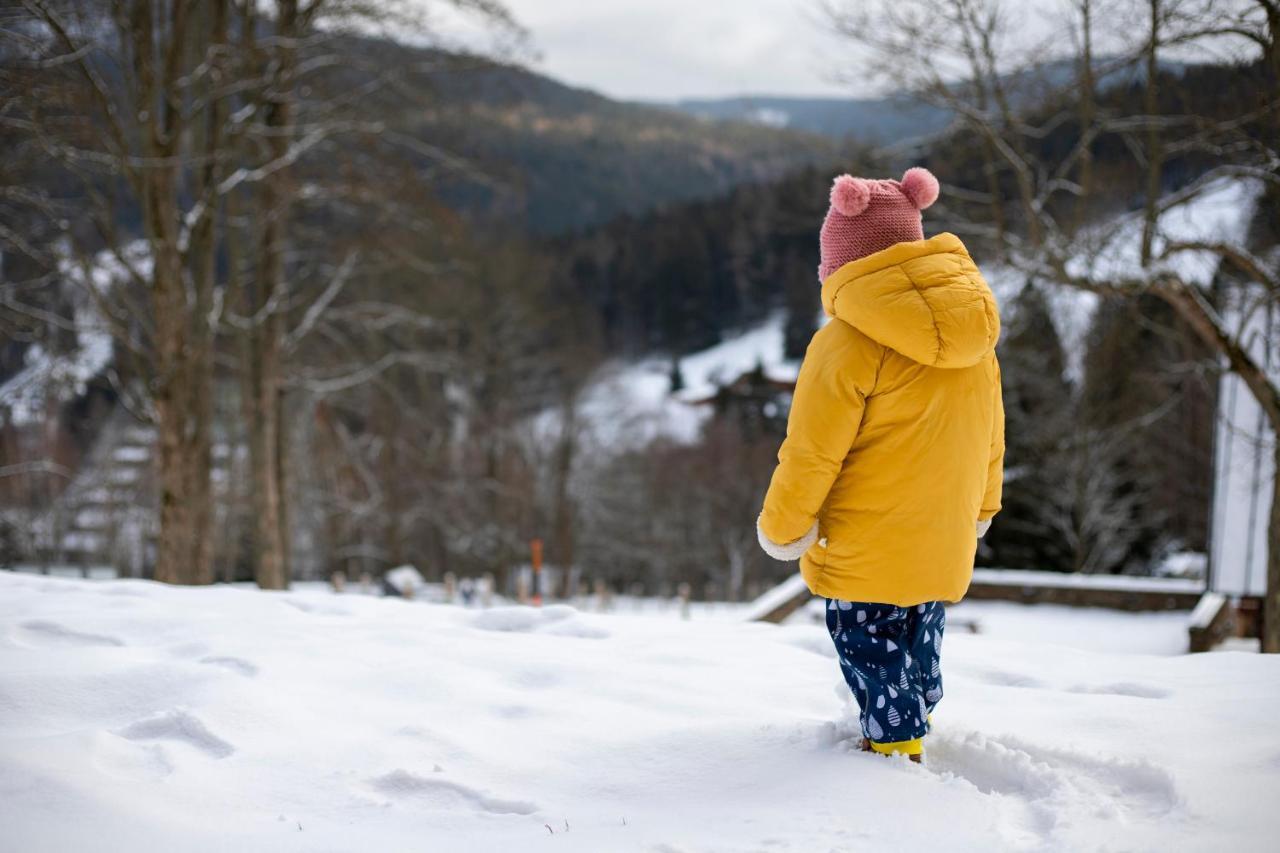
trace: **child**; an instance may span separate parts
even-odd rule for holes
[[[833,319],[813,336],[800,371],[784,441],[758,523],[759,543],[776,560],[800,560],[802,573],[812,593],[827,598],[826,616],[845,678],[861,709],[862,749],[920,760],[932,710],[943,694],[939,666],[945,602],[959,602],[970,584],[976,544],[1000,508],[1005,433],[999,368],[994,351],[1000,328],[996,300],[960,240],[949,232],[924,240],[920,212],[937,200],[938,182],[925,168],[911,168],[900,181],[837,177],[820,237],[823,308]]]

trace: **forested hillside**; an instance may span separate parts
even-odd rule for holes
[[[417,134],[480,166],[486,179],[480,183],[455,174],[438,190],[447,201],[500,215],[514,213],[531,234],[554,234],[602,223],[623,215],[639,215],[663,204],[721,196],[738,185],[765,182],[810,165],[831,162],[838,149],[834,142],[804,130],[780,129],[739,121],[709,121],[653,106],[616,101],[513,67],[474,68],[464,59],[454,58],[420,83],[440,104],[426,112]],[[382,61],[395,62],[394,52]]]
[[[776,183],[741,187],[720,199],[677,206],[643,217],[624,217],[582,235],[550,241],[548,249],[559,261],[558,285],[566,298],[589,308],[599,319],[608,350],[633,356],[658,349],[678,355],[710,346],[729,333],[757,323],[780,308],[787,314],[787,355],[799,358],[816,326],[819,307],[816,265],[817,230],[825,213],[832,167],[805,170]],[[844,157],[840,169],[868,168],[872,160],[866,152]]]

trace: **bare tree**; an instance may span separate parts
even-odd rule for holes
[[[1280,294],[1276,260],[1256,254],[1245,239],[1180,239],[1164,226],[1224,177],[1253,179],[1263,186],[1263,214],[1280,196],[1280,152],[1275,149],[1277,112],[1280,108],[1280,5],[1272,0],[1246,0],[1228,4],[1196,0],[1077,0],[1065,5],[1074,37],[1076,75],[1064,82],[1045,57],[1060,57],[1044,37],[1019,30],[1024,21],[998,0],[898,0],[879,4],[829,3],[824,7],[835,30],[858,45],[869,59],[862,67],[881,68],[891,84],[955,113],[958,132],[978,140],[987,177],[986,191],[952,187],[949,224],[988,245],[1005,262],[1033,278],[1088,292],[1124,296],[1149,293],[1159,296],[1246,386],[1263,410],[1273,430],[1280,434],[1280,386],[1247,343],[1245,318]],[[1160,113],[1161,58],[1170,47],[1186,48],[1231,38],[1259,49],[1270,80],[1253,108],[1240,115],[1209,117]],[[1135,236],[1131,229],[1090,227],[1084,213],[1105,211],[1108,200],[1094,169],[1093,154],[1102,139],[1118,140],[1131,151],[1144,188],[1136,259],[1115,263]],[[1189,278],[1175,261],[1189,253],[1213,257],[1248,283],[1249,305],[1227,316],[1218,311],[1204,282]],[[1280,493],[1272,499],[1264,651],[1280,652]],[[1119,74],[1142,81],[1142,109],[1127,112],[1099,107],[1099,81]],[[1217,162],[1185,186],[1165,193],[1164,169],[1169,157],[1202,154]],[[1072,121],[1078,124],[1065,151],[1040,143]],[[1108,60],[1097,59],[1102,14],[1107,22]]]
[[[421,196],[407,198],[403,185],[424,186],[429,180],[403,164],[405,152],[461,169],[465,166],[410,134],[412,116],[427,104],[405,83],[431,63],[420,58],[406,67],[384,67],[351,50],[352,33],[385,26],[429,36],[424,17],[434,6],[397,1],[374,6],[343,0],[277,0],[262,21],[254,3],[241,4],[240,50],[249,71],[236,106],[254,117],[242,139],[245,167],[263,178],[230,199],[235,213],[227,244],[233,257],[227,318],[238,343],[241,408],[246,427],[253,501],[254,574],[261,587],[282,589],[290,579],[289,447],[287,393],[297,373],[295,362],[304,340],[322,327],[330,334],[347,321],[428,324],[431,307],[388,303],[355,317],[329,314],[344,305],[343,292],[398,266],[430,267],[431,262],[412,249],[392,258],[385,236],[353,222],[356,214],[386,228],[394,212],[398,232],[418,233],[431,228],[435,208]],[[502,5],[487,0],[447,0],[438,4],[474,14],[493,32],[520,33]],[[422,352],[398,351],[396,343],[385,341],[353,370],[369,377],[392,365],[420,359]],[[340,139],[350,148],[371,147],[374,156],[346,153],[338,159],[346,168],[335,169]],[[301,147],[330,162],[313,167],[290,152]],[[307,218],[348,223],[345,231],[333,235]]]
[[[87,266],[103,251],[128,274],[129,284],[101,290],[92,274],[83,276],[84,285],[110,323],[116,343],[146,367],[143,400],[157,430],[160,534],[155,577],[173,583],[206,583],[212,580],[210,441],[214,333],[217,315],[213,210],[224,173],[226,81],[229,71],[228,2],[127,2],[75,4],[41,0],[24,0],[8,22],[6,127],[18,137],[22,148],[42,152],[74,188],[61,196],[41,186],[29,186],[30,210],[51,215],[44,221],[52,227],[41,245],[16,245],[49,271],[70,263]],[[121,212],[137,212],[136,235],[120,229]],[[130,251],[139,238],[143,252]]]
[[[120,391],[158,431],[159,521],[156,578],[181,584],[212,581],[214,499],[210,483],[216,371],[233,365],[241,379],[239,396],[250,460],[246,478],[254,528],[250,555],[258,582],[273,589],[288,585],[287,387],[313,379],[292,375],[289,360],[318,331],[350,280],[378,275],[389,262],[367,230],[347,240],[315,239],[320,229],[298,219],[323,207],[368,210],[380,202],[376,181],[423,183],[422,162],[460,164],[396,123],[411,107],[404,82],[431,60],[387,70],[350,49],[369,32],[422,33],[427,6],[405,0],[370,5],[359,0],[210,0],[101,0],[89,3],[23,0],[5,9],[0,130],[29,168],[5,191],[6,208],[21,209],[23,228],[0,227],[0,246],[29,258],[34,271],[23,285],[65,280],[83,289],[110,327],[122,379]],[[495,32],[521,37],[502,4],[487,0],[440,0],[438,4],[476,15]],[[326,183],[309,163],[355,136],[369,152],[348,158],[352,170]],[[16,308],[48,324],[75,330],[57,306],[27,301]],[[103,257],[126,274],[124,283],[104,287],[95,269]],[[413,355],[376,353],[372,375]],[[406,229],[422,228],[430,207],[402,216]],[[224,336],[236,341],[238,359],[221,358]],[[396,92],[398,104],[373,96]]]

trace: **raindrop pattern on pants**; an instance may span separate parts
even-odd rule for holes
[[[943,696],[939,659],[946,611],[940,601],[910,607],[883,604],[846,602],[828,598],[826,621],[839,657],[842,672],[860,708],[860,722],[864,736],[878,743],[898,742],[922,737],[929,731],[928,716]]]

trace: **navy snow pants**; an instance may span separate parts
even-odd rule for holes
[[[940,658],[942,636],[945,625],[945,609],[940,601],[909,607],[828,599],[826,621],[839,657],[842,672],[861,710],[860,719],[863,735],[875,744],[907,742],[922,738],[929,730],[929,715],[942,697]]]

